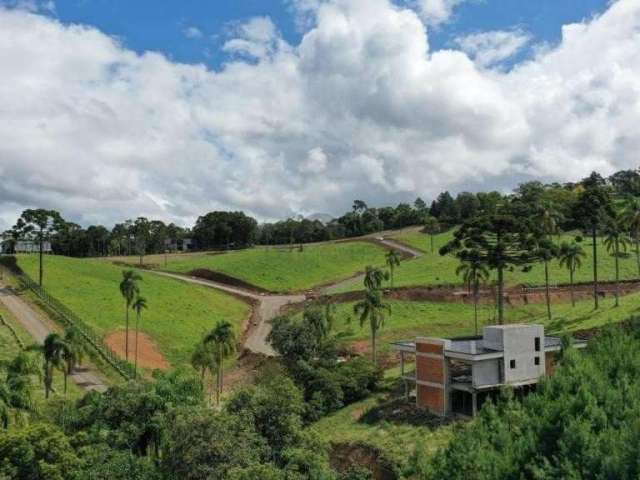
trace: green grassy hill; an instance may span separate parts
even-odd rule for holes
[[[412,246],[425,252],[423,257],[405,262],[396,270],[395,279],[395,286],[409,286],[460,283],[460,278],[456,276],[455,270],[459,262],[454,256],[439,256],[438,249],[453,237],[452,231],[435,236],[435,248],[433,254],[430,249],[430,239],[428,235],[417,232],[404,233],[392,237],[393,239]],[[515,271],[506,273],[506,277],[508,285],[523,284],[542,285],[544,281],[544,270],[542,264],[536,264],[529,272]],[[615,258],[608,254],[600,238],[598,248],[599,280],[606,281],[615,279]],[[576,273],[575,282],[592,282],[592,243],[590,239],[585,237],[581,244],[587,256],[583,261],[583,265]],[[635,252],[632,248],[627,255],[620,259],[620,278],[628,280],[640,278],[636,263]],[[567,270],[560,267],[557,261],[552,261],[550,265],[550,274],[551,284],[569,283],[569,276]],[[575,235],[565,234],[560,236],[560,241],[574,241]],[[553,241],[558,242],[558,238],[554,236]]]
[[[234,297],[209,288],[190,284],[141,272],[143,280],[140,284],[141,294],[148,299],[149,307],[143,314],[141,329],[153,338],[161,351],[172,365],[176,366],[188,363],[194,344],[220,320],[227,320],[234,325],[239,336],[242,323],[249,315],[250,307]],[[53,256],[45,256],[44,285],[49,292],[102,335],[125,328],[125,305],[118,288],[123,268],[102,261]],[[38,256],[18,256],[18,265],[35,279],[37,274]],[[131,320],[135,317],[132,311]]]
[[[278,292],[299,291],[347,278],[365,269],[367,265],[384,265],[384,249],[372,243],[366,242],[340,242],[309,246],[304,246],[303,251],[299,251],[297,247],[292,250],[280,247],[258,248],[220,254],[171,256],[163,269],[179,273],[184,273],[197,269],[210,269],[239,279],[267,290]]]
[[[388,300],[391,311],[379,333],[379,343],[382,351],[389,351],[389,342],[410,339],[420,336],[452,337],[474,334],[475,329],[472,305],[457,303],[422,302]],[[613,298],[603,299],[599,310],[593,310],[593,301],[589,299],[578,301],[573,308],[569,302],[552,303],[553,324],[559,319],[563,319],[563,330],[569,332],[603,326],[611,322],[616,322],[640,313],[640,292],[622,297],[620,307],[615,307]],[[350,342],[357,341],[368,341],[370,334],[368,323],[360,326],[358,318],[353,312],[353,302],[336,304],[336,313],[335,330],[341,340]],[[543,302],[534,304],[507,307],[505,313],[507,323],[535,323],[548,324],[546,306]],[[491,305],[480,305],[478,317],[479,329],[484,325],[495,324],[495,308]]]

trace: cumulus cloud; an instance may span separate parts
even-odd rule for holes
[[[527,33],[521,30],[514,30],[512,31],[493,31],[470,34],[456,39],[456,44],[473,59],[479,65],[487,67],[497,64],[512,57],[523,49],[531,40],[531,36]]]
[[[453,14],[455,7],[464,2],[466,0],[415,0],[414,4],[417,9],[427,24],[436,26],[448,21]]]
[[[186,223],[210,209],[242,209],[266,219],[323,211],[343,212],[355,197],[377,205],[416,197],[431,198],[443,189],[492,188],[532,176],[561,181],[575,180],[598,168],[603,174],[637,166],[636,152],[640,149],[640,6],[635,0],[618,0],[601,17],[563,27],[562,42],[506,72],[481,67],[476,56],[460,50],[430,51],[425,23],[414,10],[393,5],[389,0],[330,0],[307,3],[313,21],[297,45],[286,44],[269,18],[260,18],[236,26],[224,49],[233,54],[220,71],[176,63],[157,53],[136,54],[94,28],[70,25],[24,10],[0,9],[0,64],[3,72],[0,93],[0,223],[25,206],[51,206],[84,223],[113,221],[141,214]]]
[[[285,44],[282,40],[278,31],[275,25],[269,17],[254,17],[247,22],[236,25],[232,30],[233,38],[225,42],[222,49],[227,52],[258,59],[262,59],[274,53],[280,48],[284,48]]]

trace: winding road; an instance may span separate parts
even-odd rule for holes
[[[303,294],[282,295],[276,294],[263,294],[250,290],[196,277],[154,270],[147,270],[147,272],[158,275],[212,288],[245,298],[256,304],[252,320],[254,324],[250,327],[250,332],[245,342],[244,347],[251,352],[268,356],[276,356],[275,352],[267,340],[269,334],[271,330],[271,320],[280,314],[282,308],[287,305],[304,302],[308,297]],[[413,258],[421,257],[423,253],[404,244],[385,238],[380,233],[365,237],[387,248],[397,250]],[[320,294],[325,295],[333,293],[345,287],[360,283],[364,278],[364,273],[345,279],[319,289]]]
[[[280,295],[260,294],[253,291],[208,280],[195,277],[152,270],[148,270],[149,273],[171,278],[194,284],[201,285],[209,287],[246,298],[256,303],[256,310],[253,319],[254,323],[246,340],[244,346],[249,351],[267,356],[276,356],[275,352],[267,340],[267,338],[271,330],[270,320],[276,317],[284,306],[305,301],[306,296],[301,294],[285,295]]]
[[[28,332],[35,342],[41,344],[48,335],[57,331],[50,321],[42,316],[32,307],[11,289],[0,282],[0,302],[11,312],[13,316],[24,328]],[[106,391],[108,387],[106,383],[97,372],[85,366],[76,368],[69,378],[80,387],[87,391],[95,390],[101,392]]]

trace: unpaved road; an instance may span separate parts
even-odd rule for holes
[[[270,321],[278,315],[284,306],[305,301],[306,296],[301,294],[286,295],[270,294],[262,294],[242,288],[200,278],[154,270],[146,270],[146,272],[213,288],[240,296],[257,303],[256,310],[253,317],[254,324],[245,342],[244,347],[251,352],[271,356],[276,354],[267,339],[271,329]],[[413,258],[421,257],[423,253],[408,246],[383,237],[385,232],[370,235],[366,237],[382,245],[402,252]],[[320,290],[320,294],[330,294],[345,286],[355,284],[363,280],[365,274],[361,274],[335,283]]]
[[[48,319],[44,318],[26,302],[10,289],[4,285],[0,283],[0,302],[12,313],[15,318],[25,329],[37,343],[41,344],[48,335],[56,331]],[[88,392],[92,390],[103,392],[107,390],[108,386],[95,371],[93,371],[86,367],[75,368],[74,373],[69,376],[73,382]]]
[[[288,304],[301,302],[306,299],[305,295],[275,295],[261,294],[248,290],[224,284],[195,277],[152,270],[147,272],[195,284],[206,286],[247,298],[257,303],[256,312],[252,320],[255,322],[251,329],[250,333],[245,342],[244,347],[250,351],[268,356],[275,356],[276,354],[267,340],[267,338],[271,330],[270,320],[278,316],[281,308]]]
[[[411,259],[420,257],[424,255],[424,253],[418,250],[412,248],[404,244],[379,236],[377,237],[372,237],[377,243],[385,246],[391,249],[395,249],[408,255]],[[320,294],[327,295],[338,293],[346,287],[351,287],[364,281],[364,274],[360,274],[332,284],[321,289]]]

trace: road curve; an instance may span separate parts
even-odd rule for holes
[[[12,313],[15,318],[25,329],[37,343],[41,344],[48,335],[56,331],[54,327],[26,302],[19,297],[15,292],[4,285],[0,283],[0,302]],[[75,369],[69,378],[80,387],[87,391],[96,391],[103,392],[107,390],[108,386],[98,373],[86,367],[80,367]]]
[[[303,302],[307,297],[304,295],[290,295],[260,294],[249,290],[195,277],[152,270],[147,272],[194,284],[206,286],[212,288],[244,297],[257,303],[253,319],[254,323],[243,347],[252,352],[268,356],[276,356],[275,352],[267,340],[267,338],[271,330],[270,320],[278,316],[282,308],[287,304]]]
[[[277,316],[285,305],[304,302],[307,296],[299,294],[288,295],[268,294],[262,294],[250,290],[196,277],[154,270],[144,270],[150,273],[191,283],[209,287],[246,298],[256,303],[256,308],[253,319],[254,323],[246,340],[244,346],[248,351],[274,357],[276,354],[267,339],[271,329],[270,321]],[[367,238],[386,247],[398,250],[413,258],[421,257],[423,253],[404,244],[385,238],[382,233],[368,235]],[[365,275],[361,274],[325,287],[320,292],[325,295],[340,289],[344,286],[353,284],[363,279]]]

